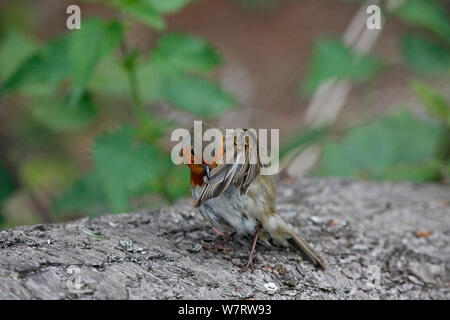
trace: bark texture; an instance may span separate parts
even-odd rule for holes
[[[104,216],[94,219],[86,218],[68,223],[19,227],[0,231],[0,299],[450,299],[450,188],[446,186],[378,183],[332,179],[302,179],[288,186],[279,183],[277,210],[321,255],[329,267],[324,271],[316,270],[291,250],[274,245],[270,247],[258,243],[254,272],[241,273],[236,264],[245,262],[251,243],[251,238],[235,237],[224,246],[230,250],[214,252],[211,248],[221,240],[206,223],[187,199],[174,206],[157,210]]]

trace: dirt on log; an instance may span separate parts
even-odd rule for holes
[[[150,211],[102,216],[94,219],[86,218],[68,223],[19,227],[0,231],[0,299],[450,299],[450,188],[446,186],[378,183],[332,179],[302,179],[289,186],[279,184],[277,210],[322,256],[329,268],[324,271],[316,270],[292,251],[275,245],[271,247],[258,243],[254,270],[242,274],[236,265],[246,261],[252,239],[236,236],[225,245],[227,250],[216,252],[211,249],[221,238],[211,229],[188,200],[171,207]]]

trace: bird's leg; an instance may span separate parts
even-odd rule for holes
[[[211,225],[212,228],[214,232],[215,232],[221,236],[225,238],[229,237],[225,234],[221,232],[213,226]]]
[[[241,271],[241,272],[245,272],[249,267],[253,270],[253,267],[254,253],[258,237],[259,232],[261,228],[261,226],[258,226],[256,229],[252,246],[249,257],[247,262],[243,267]]]
[[[213,226],[211,224],[212,229],[219,235],[223,237],[224,239],[222,240],[217,244],[213,247],[207,246],[204,245],[205,248],[208,248],[214,250],[212,251],[227,250],[233,250],[230,248],[223,247],[223,245],[231,239],[236,233],[237,232],[230,233],[232,234],[227,235],[221,232]]]
[[[227,248],[223,246],[226,243],[231,239],[232,239],[236,232],[234,232],[227,236],[224,236],[224,239],[217,244],[213,249],[214,251],[225,250],[232,250],[231,248]]]

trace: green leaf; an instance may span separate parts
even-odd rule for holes
[[[147,80],[141,82],[149,84],[144,92],[151,92],[149,99],[168,101],[175,106],[187,111],[206,116],[212,116],[220,114],[229,108],[234,104],[234,100],[218,86],[204,78],[187,74],[191,72],[201,73],[209,71],[222,62],[219,54],[205,41],[197,37],[178,33],[172,33],[161,37],[151,55],[150,63],[144,64],[138,71],[138,78]]]
[[[450,16],[444,7],[436,0],[406,0],[394,12],[395,15],[407,23],[424,28],[436,34],[448,43],[450,43]]]
[[[163,91],[167,100],[176,106],[184,110],[204,116],[215,116],[220,114],[231,107],[234,103],[233,99],[216,85],[205,79],[192,76],[180,75],[179,76],[167,77],[164,82]]]
[[[0,91],[0,95],[5,95],[11,91],[30,83],[41,82],[51,85],[69,76],[70,72],[70,66],[67,55],[68,45],[67,37],[63,36],[48,43],[48,45],[34,53],[22,62],[16,69],[5,81]]]
[[[164,14],[173,13],[178,11],[188,4],[197,0],[147,0],[147,2],[151,4],[156,11],[162,14]]]
[[[96,169],[99,175],[102,187],[108,202],[114,212],[118,212],[125,211],[128,207],[130,198],[148,188],[152,180],[157,178],[161,165],[162,158],[159,152],[153,145],[141,143],[135,140],[133,127],[124,126],[120,131],[105,135],[97,139],[93,148],[93,157]]]
[[[200,72],[204,71],[208,71],[215,67],[221,63],[221,58],[214,48],[205,41],[197,37],[178,33],[173,33],[164,36],[159,40],[151,55],[152,64],[164,69],[168,68],[179,71],[196,71]]]
[[[280,154],[280,159],[287,155],[293,150],[300,147],[305,147],[313,143],[316,143],[325,137],[328,133],[330,127],[323,127],[321,128],[316,128],[301,132],[301,133],[296,135],[293,139],[282,148]]]
[[[147,24],[158,30],[164,29],[166,25],[164,20],[159,13],[155,8],[150,0],[114,0],[112,3],[115,7],[120,9],[126,13],[134,17],[142,22]]]
[[[130,90],[128,80],[123,68],[122,63],[117,55],[110,55],[99,61],[99,62],[97,67],[93,73],[90,81],[88,87],[94,92],[98,92],[110,94],[117,96],[122,96],[129,95]]]
[[[97,110],[94,106],[90,94],[84,94],[77,105],[70,105],[67,99],[61,103],[55,103],[48,101],[44,104],[37,105],[32,109],[32,113],[35,119],[49,128],[56,131],[66,132],[79,130],[89,125],[96,118]]]
[[[450,104],[447,100],[439,91],[427,84],[419,81],[416,81],[411,84],[413,90],[427,109],[429,113],[439,120],[446,121],[449,127],[450,125]]]
[[[427,75],[446,74],[450,69],[450,50],[449,50],[441,44],[421,37],[411,35],[407,35],[402,38],[401,47],[407,62],[415,71]]]
[[[136,72],[139,84],[140,84],[140,89],[142,100],[151,103],[157,102],[163,98],[162,88],[164,84],[163,82],[164,78],[163,73],[151,63],[147,62],[147,63],[140,64]]]
[[[438,150],[443,130],[434,124],[414,117],[410,112],[404,111],[395,115],[367,125],[352,128],[342,142],[327,143],[324,147],[320,167],[318,174],[322,175],[382,179],[388,177],[388,173],[391,168],[402,165],[417,165],[434,158]]]
[[[2,86],[0,90],[0,96],[5,95],[21,86],[37,81],[43,78],[42,72],[43,58],[38,54],[33,54],[20,65],[10,77],[6,79]]]
[[[360,81],[368,80],[376,74],[380,66],[379,62],[372,57],[359,55],[347,48],[342,41],[337,39],[326,38],[318,41],[314,46],[312,58],[308,66],[305,79],[303,83],[302,88],[305,92],[310,93],[314,91],[323,81],[330,79],[346,79]]]
[[[122,30],[120,25],[116,22],[112,22],[108,24],[100,20],[89,20],[83,22],[83,27],[79,30],[75,30],[71,36],[70,41],[69,53],[70,63],[72,67],[73,87],[73,92],[70,104],[76,104],[81,97],[90,78],[97,64],[101,59],[109,54],[118,44],[122,36]]]
[[[175,166],[172,164],[171,168],[168,171],[168,173],[164,182],[166,187],[163,193],[169,201],[173,202],[175,200],[185,196],[189,194],[190,190],[190,172],[187,167]],[[168,161],[171,161],[169,157]]]
[[[30,39],[25,35],[18,31],[11,28],[5,35],[0,45],[0,65],[2,66],[0,69],[0,79],[4,79],[9,78],[16,68],[29,56],[36,50],[36,44]]]
[[[70,38],[66,35],[64,35],[59,37],[54,40],[50,41],[45,49],[42,53],[43,61],[42,72],[44,76],[44,81],[51,84],[55,84],[62,80],[70,75],[70,62],[68,52],[69,48],[69,40]]]
[[[102,213],[107,213],[107,200],[104,193],[101,180],[99,175],[96,171],[83,177],[74,183],[72,187],[67,190],[57,198],[54,201],[52,206],[56,213],[67,213],[80,212],[87,213],[92,216],[101,214]]]
[[[122,62],[115,56],[111,55],[101,60],[93,75],[89,84],[89,89],[94,92],[107,94],[115,97],[122,98],[130,96],[130,86],[128,80],[127,75],[122,66]],[[152,64],[145,62],[138,65],[136,69],[136,76],[138,80],[141,98],[144,103],[153,103],[158,101],[158,98],[161,98],[161,73]]]

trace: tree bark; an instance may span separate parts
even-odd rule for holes
[[[257,244],[254,270],[242,274],[236,264],[245,262],[251,245],[251,238],[236,236],[224,245],[228,250],[214,252],[211,248],[222,240],[207,224],[188,200],[171,207],[150,211],[103,216],[95,219],[87,218],[67,223],[18,227],[0,231],[0,299],[290,299],[450,299],[450,187],[439,185],[423,185],[379,183],[332,179],[301,179],[288,186],[279,183],[277,210],[320,254],[328,266],[326,271],[316,270],[293,251],[274,245]]]

